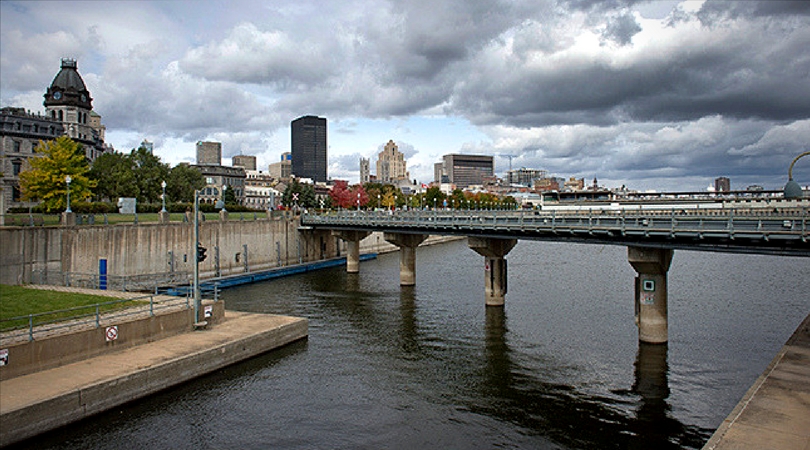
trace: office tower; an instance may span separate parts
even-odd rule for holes
[[[291,150],[292,162],[291,167],[292,175],[298,178],[309,178],[316,182],[327,182],[327,119],[314,116],[304,116],[291,121]]]

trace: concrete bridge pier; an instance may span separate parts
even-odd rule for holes
[[[360,257],[360,241],[372,233],[371,232],[355,230],[338,230],[332,231],[332,235],[338,237],[347,243],[347,273],[359,273]]]
[[[673,250],[647,247],[638,247],[628,246],[628,261],[638,274],[635,280],[635,300],[636,320],[639,331],[639,340],[646,343],[661,344],[668,342],[667,274],[670,267],[673,255]]]
[[[385,232],[384,239],[388,242],[400,248],[400,286],[411,286],[415,285],[416,248],[428,237],[427,235],[417,234],[391,233]]]
[[[490,238],[468,237],[468,246],[479,254],[485,257],[485,302],[486,306],[504,306],[507,289],[507,265],[505,257],[517,243],[517,239],[500,239]]]

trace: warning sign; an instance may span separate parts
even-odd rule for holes
[[[110,326],[105,329],[105,333],[106,341],[108,342],[116,340],[118,336],[118,327],[116,326]]]
[[[654,294],[652,293],[646,293],[646,292],[641,294],[641,304],[646,305],[653,305],[654,303]]]
[[[9,355],[9,350],[7,349],[0,349],[0,366],[3,366],[8,365]]]
[[[205,318],[209,318],[212,316],[213,306],[209,305],[204,307],[204,316]]]

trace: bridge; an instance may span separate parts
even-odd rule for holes
[[[469,247],[485,258],[485,302],[487,306],[504,306],[507,289],[507,266],[505,257],[520,239],[624,246],[628,247],[628,261],[637,273],[635,281],[635,310],[640,342],[665,343],[668,339],[667,298],[667,275],[675,249],[687,250],[810,257],[810,231],[808,227],[808,201],[772,203],[763,202],[728,208],[721,204],[708,208],[692,205],[651,205],[629,208],[611,205],[563,210],[453,210],[368,211],[348,210],[301,216],[301,229],[327,229],[347,243],[347,272],[359,272],[359,242],[372,232],[383,232],[385,240],[400,248],[400,285],[415,285],[415,249],[430,235],[455,235],[467,237]]]

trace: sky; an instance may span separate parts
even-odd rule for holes
[[[810,148],[810,1],[471,0],[330,1],[326,0],[228,1],[0,1],[0,104],[44,112],[43,95],[58,71],[61,58],[74,58],[107,130],[106,142],[127,153],[146,139],[154,143],[154,152],[170,165],[195,161],[197,140],[222,141],[224,165],[237,154],[255,155],[262,170],[290,149],[290,121],[307,114],[328,119],[328,177],[358,182],[360,157],[374,161],[388,140],[394,140],[406,157],[411,178],[430,183],[434,164],[450,153],[494,155],[497,175],[522,167],[547,170],[551,176],[584,178],[610,188],[668,191],[705,190],[718,176],[730,177],[733,190],[757,184],[772,190],[783,188],[791,160]],[[810,160],[797,162],[792,175],[801,185],[810,184]]]

